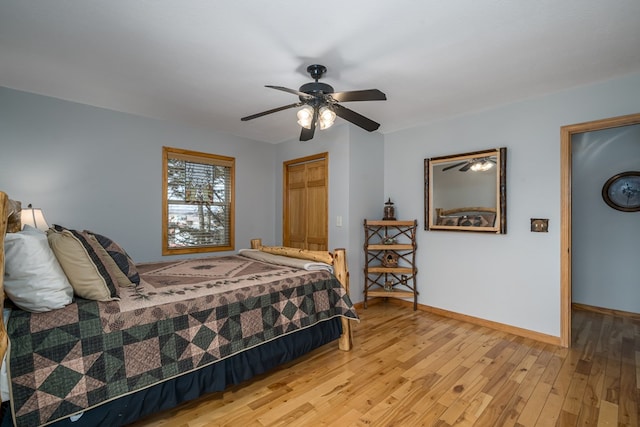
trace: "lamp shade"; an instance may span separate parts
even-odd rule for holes
[[[29,225],[40,230],[45,231],[49,228],[43,213],[40,208],[33,208],[30,203],[27,208],[22,209],[21,214],[21,221],[23,225]]]

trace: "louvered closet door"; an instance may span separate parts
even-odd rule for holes
[[[319,155],[294,160],[284,163],[284,204],[283,227],[283,244],[286,246],[312,250],[327,250],[328,246],[328,165],[327,152]]]

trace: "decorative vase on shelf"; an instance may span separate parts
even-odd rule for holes
[[[386,203],[385,201],[384,211],[384,215],[383,220],[395,220],[395,210],[393,202],[391,202],[390,197]]]

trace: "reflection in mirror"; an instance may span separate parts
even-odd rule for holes
[[[501,148],[462,154],[425,159],[425,230],[443,230],[489,232],[506,234],[506,148]]]

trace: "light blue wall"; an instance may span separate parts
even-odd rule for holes
[[[565,125],[640,112],[640,73],[621,78],[540,97],[489,110],[457,117],[385,135],[385,194],[394,194],[401,218],[419,218],[422,227],[417,237],[419,303],[556,336],[560,334],[560,128]],[[505,236],[423,230],[423,159],[503,146],[508,148],[507,197],[508,232]],[[549,218],[549,233],[530,233],[530,218]]]
[[[603,200],[601,192],[604,183],[611,177],[619,173],[629,171],[640,171],[640,124],[636,125],[577,134],[572,137],[573,168],[572,185],[572,215],[573,219],[572,238],[572,297],[573,302],[631,312],[640,313],[640,277],[638,265],[640,258],[640,212],[623,212],[610,208]]]
[[[43,209],[49,223],[56,223],[72,228],[89,229],[112,238],[127,250],[137,263],[161,259],[161,231],[162,145],[236,157],[236,248],[247,247],[251,238],[261,237],[270,241],[274,240],[275,206],[275,146],[216,132],[141,117],[37,95],[0,88],[0,188],[14,198]]]
[[[363,268],[366,261],[364,253],[364,219],[382,219],[384,212],[384,203],[390,196],[393,200],[394,195],[384,193],[384,142],[383,135],[374,133],[370,134],[355,127],[350,127],[350,156],[349,179],[350,184],[349,195],[349,263],[351,296],[357,301],[364,301],[364,273]]]
[[[261,237],[268,244],[282,243],[282,161],[327,151],[330,159],[329,246],[347,248],[353,301],[362,301],[362,219],[380,217],[387,196],[395,202],[397,218],[418,220],[418,281],[419,303],[556,336],[560,334],[560,126],[640,112],[640,73],[625,77],[387,134],[370,134],[342,123],[317,134],[310,143],[300,143],[296,138],[274,146],[208,130],[198,129],[0,88],[0,187],[14,197],[43,208],[50,222],[102,232],[122,244],[138,262],[160,259],[161,171],[161,147],[165,145],[237,157],[236,248],[246,247],[250,238]],[[424,231],[423,158],[507,146],[508,150],[508,235],[495,235]],[[530,218],[550,218],[549,233],[530,233]],[[336,216],[343,216],[343,227],[336,226]]]

